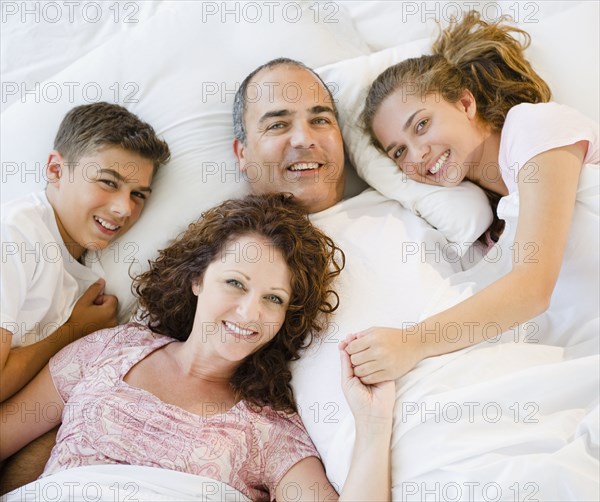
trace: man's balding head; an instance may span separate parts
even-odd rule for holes
[[[329,90],[318,75],[301,63],[293,60],[281,58],[269,62],[259,67],[246,77],[236,95],[234,107],[234,151],[240,163],[240,168],[250,182],[253,193],[290,192],[312,212],[317,212],[332,206],[342,198],[344,186],[344,149],[334,101]]]

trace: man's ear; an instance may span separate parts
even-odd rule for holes
[[[57,151],[53,149],[49,155],[46,167],[46,174],[48,183],[51,183],[59,187],[60,179],[63,173],[64,167],[65,169],[63,156]]]
[[[476,116],[477,112],[477,106],[475,98],[471,92],[467,89],[465,89],[460,99],[459,100],[459,104],[462,110],[466,112],[468,118],[473,120]]]
[[[241,172],[245,172],[246,168],[245,149],[244,145],[238,138],[234,138],[233,143],[233,150],[235,155],[238,160]]]

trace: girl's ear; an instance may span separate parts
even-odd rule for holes
[[[472,93],[467,89],[465,89],[459,101],[460,108],[466,113],[469,119],[475,119],[477,112],[477,108],[476,101]]]
[[[63,165],[64,160],[61,154],[57,150],[52,150],[49,155],[46,167],[46,174],[48,183],[53,183],[58,186],[60,179],[62,175]]]
[[[192,282],[192,291],[195,296],[198,296],[201,289],[198,279],[194,279]]]

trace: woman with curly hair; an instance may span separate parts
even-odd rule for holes
[[[136,278],[134,285],[140,305],[139,323],[98,331],[63,349],[25,389],[2,405],[3,439],[0,449],[2,459],[61,421],[61,414],[27,415],[26,420],[9,412],[14,406],[35,402],[43,409],[56,408],[62,410],[62,424],[51,456],[42,477],[81,465],[126,464],[159,467],[216,479],[231,485],[252,500],[297,500],[298,491],[319,500],[337,500],[337,494],[328,481],[318,454],[297,414],[287,362],[297,359],[337,306],[337,296],[331,286],[343,267],[343,254],[330,239],[310,223],[304,210],[285,194],[275,194],[228,201],[208,211],[150,264],[150,270]],[[351,470],[340,499],[389,500],[389,448],[394,397],[394,383],[366,386],[355,377],[346,351],[340,350],[344,391],[356,418],[357,437]],[[88,418],[93,407],[94,421]]]
[[[589,272],[597,269],[598,256],[592,242],[578,248],[570,243],[573,228],[586,228],[586,233],[598,230],[598,197],[578,213],[580,182],[589,171],[583,164],[588,164],[597,180],[600,144],[597,124],[573,109],[550,101],[550,89],[525,58],[524,51],[531,39],[526,32],[508,24],[504,17],[490,24],[481,19],[479,13],[472,11],[443,31],[433,46],[433,54],[405,60],[387,69],[376,78],[368,93],[363,113],[364,124],[374,145],[393,160],[407,177],[418,182],[452,188],[467,179],[485,189],[494,210],[501,197],[514,194],[518,199],[518,219],[514,241],[506,251],[512,259],[511,267],[505,275],[464,301],[419,323],[410,333],[394,328],[372,328],[353,336],[348,348],[355,371],[364,383],[370,384],[400,377],[425,358],[458,350],[485,340],[490,325],[498,335],[545,312],[552,302],[553,316],[561,317],[560,308],[567,316],[575,301],[571,294],[565,294],[573,284],[587,284],[583,294],[591,298],[590,305],[597,308],[598,294],[597,278]],[[498,241],[504,222],[496,218],[485,239],[489,247]],[[446,326],[454,326],[451,340],[439,336]]]

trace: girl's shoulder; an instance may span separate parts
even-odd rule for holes
[[[596,124],[593,120],[574,108],[555,102],[549,102],[545,103],[523,103],[516,105],[510,109],[506,117],[503,132],[507,127],[516,126],[522,129],[525,124],[533,124],[543,129],[552,129],[557,126],[562,122],[563,127],[565,121],[578,127],[590,127]]]
[[[499,164],[502,171],[510,170],[516,172],[527,162],[537,155],[548,150],[572,144],[581,141],[588,141],[589,145],[584,163],[596,163],[598,159],[598,145],[600,144],[598,128],[598,123],[574,108],[554,102],[533,104],[529,103],[518,104],[509,110],[501,134],[499,156]]]

